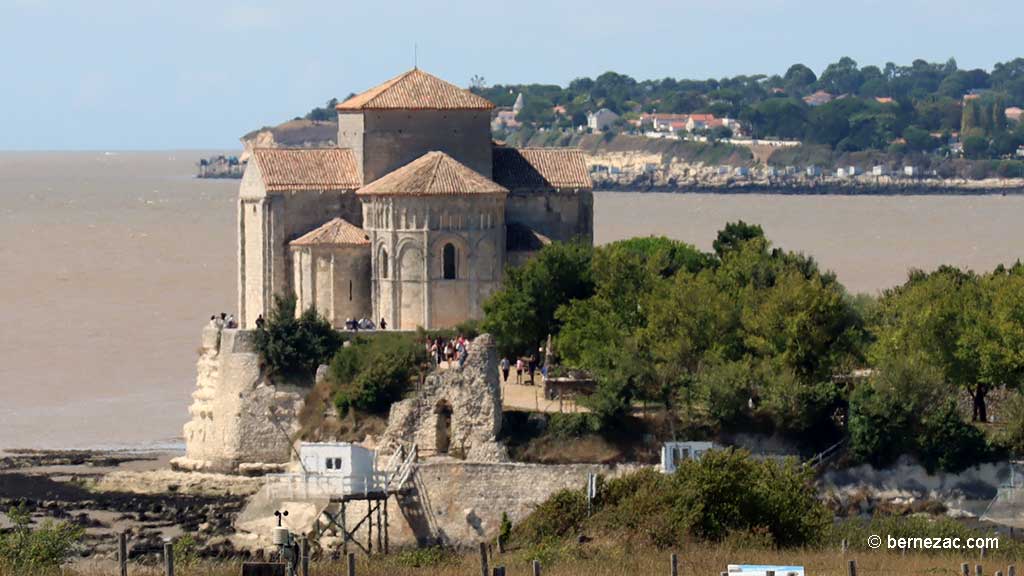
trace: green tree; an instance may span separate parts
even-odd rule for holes
[[[517,355],[535,351],[538,345],[550,335],[556,335],[562,325],[555,315],[558,308],[574,300],[589,298],[595,291],[591,271],[592,248],[580,242],[560,243],[555,242],[543,248],[522,267],[507,268],[502,288],[493,294],[484,305],[485,317],[482,329],[495,337],[498,348],[506,355]]]
[[[312,384],[313,377],[318,366],[327,363],[342,344],[342,336],[333,329],[329,322],[311,307],[296,318],[296,299],[294,295],[286,296],[275,295],[274,302],[264,328],[257,331],[256,338],[257,349],[269,376],[281,378],[295,383]]]
[[[910,126],[904,131],[903,136],[906,141],[908,149],[912,151],[922,151],[924,152],[933,150],[937,145],[937,143],[927,130],[914,126]]]
[[[964,155],[968,158],[973,159],[979,159],[987,156],[989,147],[989,140],[980,133],[980,128],[967,133],[962,142]]]
[[[853,59],[848,57],[842,57],[838,62],[829,65],[818,80],[818,84],[822,89],[835,95],[856,93],[864,81],[864,76]]]
[[[795,64],[785,71],[785,76],[781,77],[785,82],[786,92],[800,93],[804,91],[813,84],[818,81],[818,77],[814,75],[814,71],[801,64]]]
[[[921,355],[894,354],[886,356],[868,381],[855,387],[850,397],[849,419],[850,453],[856,461],[867,462],[877,466],[888,466],[901,455],[914,452],[921,415],[955,394],[955,389],[945,381],[943,373]]]
[[[764,238],[764,233],[762,228],[758,225],[748,224],[741,220],[727,223],[723,229],[719,231],[712,245],[715,253],[719,258],[723,258],[727,253],[737,249],[745,242],[758,238]]]
[[[914,272],[904,285],[887,291],[880,300],[879,313],[872,330],[877,336],[873,354],[877,360],[890,355],[920,354],[941,370],[946,381],[968,393],[972,399],[972,419],[983,422],[988,420],[986,400],[989,392],[998,388],[1018,389],[1024,381],[1024,360],[1018,352],[1024,344],[1024,283],[1019,268],[997,271],[985,277],[943,266],[932,273]]]

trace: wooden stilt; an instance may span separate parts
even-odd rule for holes
[[[383,513],[384,546],[384,553],[385,555],[389,554],[389,537],[388,514],[388,500],[387,495],[385,495]]]
[[[383,530],[381,525],[382,519],[382,505],[381,501],[377,501],[377,503],[375,507],[376,511],[377,531],[377,549],[379,554],[383,550],[382,535]]]
[[[369,520],[368,525],[367,548],[368,552],[367,553],[368,556],[372,555],[373,545],[373,522],[372,513],[373,513],[371,500],[367,500],[367,519]]]
[[[343,500],[340,507],[341,524],[343,535],[343,553],[347,556],[349,552],[348,549],[348,541],[349,539],[347,530],[346,513],[346,504]]]

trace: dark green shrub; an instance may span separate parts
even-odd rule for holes
[[[343,412],[353,408],[364,412],[377,413],[385,412],[393,402],[400,400],[419,374],[419,369],[426,361],[426,351],[418,341],[406,334],[382,333],[368,337],[358,336],[349,345],[340,349],[331,361],[329,374],[335,393],[334,400],[337,407]]]
[[[930,473],[939,470],[946,472],[957,473],[989,459],[990,450],[983,432],[961,418],[954,400],[949,400],[923,418],[921,429],[918,439],[918,454],[923,464]]]
[[[190,567],[196,564],[199,559],[199,543],[195,536],[191,534],[184,534],[174,540],[173,544],[175,564],[182,567]]]
[[[577,438],[592,434],[597,434],[600,430],[600,421],[594,415],[587,413],[554,413],[549,416],[548,432],[551,436],[561,439]]]
[[[580,490],[563,490],[550,497],[525,519],[513,528],[513,536],[516,540],[531,545],[537,545],[577,534],[582,527],[587,515],[587,504],[585,494]]]
[[[274,305],[263,329],[257,331],[256,340],[257,348],[268,374],[272,377],[279,377],[294,383],[311,384],[317,367],[329,361],[342,344],[343,338],[329,323],[312,308],[308,309],[296,318],[296,300],[294,296],[283,297],[275,296]]]
[[[453,549],[437,546],[431,547],[415,548],[404,550],[396,556],[395,561],[399,566],[418,568],[434,567],[457,563],[458,555]]]
[[[13,525],[8,532],[0,534],[0,568],[10,569],[17,574],[33,574],[57,569],[69,559],[76,545],[85,533],[83,528],[72,523],[47,520],[33,529],[29,512],[23,507],[9,509],[7,514]]]
[[[857,387],[851,395],[849,421],[850,453],[855,461],[868,463],[881,467],[891,464],[901,455],[908,452],[913,446],[913,437],[910,432],[912,415],[906,402],[894,396],[877,392],[874,387],[867,385]]]
[[[637,537],[658,547],[680,546],[691,539],[718,541],[745,533],[760,542],[768,542],[781,547],[803,546],[820,542],[832,518],[817,497],[811,471],[794,462],[780,463],[769,460],[754,460],[746,451],[729,450],[711,451],[700,460],[684,462],[672,476],[647,469],[600,484],[593,517],[588,521],[586,500],[582,491],[565,491],[548,500],[518,526],[514,534],[528,544],[552,541],[588,528]]]
[[[502,546],[507,546],[511,537],[513,526],[506,512],[503,512],[501,518],[499,529],[499,534],[498,539]]]

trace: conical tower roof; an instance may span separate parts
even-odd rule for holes
[[[378,179],[357,191],[357,195],[374,195],[397,196],[401,195],[420,196],[439,196],[489,194],[507,194],[507,189],[457,161],[443,152],[432,151],[404,166]]]
[[[491,110],[495,106],[484,98],[418,69],[414,68],[373,88],[355,96],[337,105],[337,110],[345,111],[395,109],[447,110],[466,109]]]

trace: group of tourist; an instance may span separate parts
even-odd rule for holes
[[[457,361],[460,368],[463,367],[468,355],[468,346],[469,342],[462,334],[453,339],[446,340],[439,337],[427,340],[425,345],[428,355],[436,367],[440,366],[442,362],[452,362]]]
[[[374,330],[376,327],[372,321],[365,317],[361,319],[346,318],[344,325],[345,329],[349,331],[370,330]]]
[[[529,385],[535,385],[535,375],[538,365],[536,357],[532,354],[525,357],[520,357],[516,359],[515,364],[516,375],[515,384],[522,384],[524,380],[524,371],[528,374]],[[503,357],[499,364],[504,384],[508,383],[511,367],[511,363],[508,357]]]
[[[235,329],[239,327],[237,321],[233,315],[222,312],[218,315],[212,315],[210,318],[210,326],[220,329]]]

